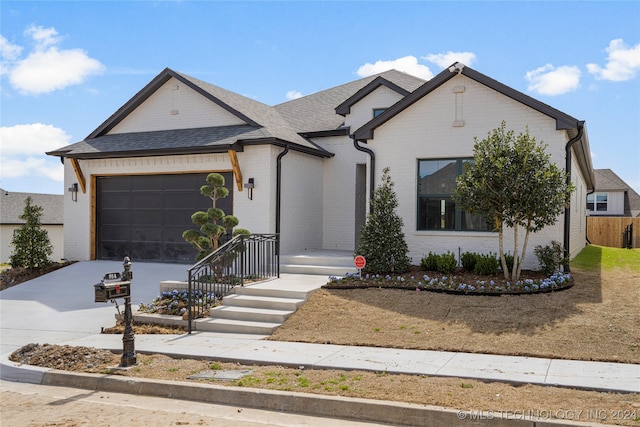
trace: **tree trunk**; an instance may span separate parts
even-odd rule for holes
[[[518,255],[519,251],[518,242],[518,226],[517,224],[513,227],[514,233],[514,258],[511,275],[511,279],[513,280],[517,280],[518,278],[517,274],[519,262]]]
[[[517,277],[516,280],[520,278],[521,273],[522,265],[524,262],[525,257],[528,243],[528,239],[530,234],[530,229],[531,221],[529,221],[528,226],[527,224],[526,230],[523,247],[522,252],[522,254],[517,273]]]
[[[510,280],[509,274],[510,274],[506,265],[506,260],[504,256],[503,244],[503,225],[496,217],[495,222],[499,232],[499,247],[501,263],[503,270],[505,280]]]

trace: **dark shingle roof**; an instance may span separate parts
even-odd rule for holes
[[[601,192],[610,191],[625,191],[625,196],[624,205],[625,215],[635,217],[640,216],[640,195],[617,175],[610,169],[595,169],[594,172],[596,184],[595,185],[595,191]]]
[[[43,208],[43,214],[41,218],[41,224],[46,225],[56,225],[63,224],[64,200],[63,195],[14,192],[10,192],[0,188],[0,224],[24,224],[25,221],[19,218],[23,213],[26,199],[29,195],[32,199],[32,205],[36,205]]]
[[[65,156],[70,157],[80,155],[84,158],[102,157],[106,154],[113,157],[139,156],[154,151],[162,151],[167,154],[215,152],[229,150],[240,139],[263,138],[267,136],[261,128],[245,125],[198,128],[145,132],[114,134],[109,134],[86,140],[63,148]]]
[[[425,80],[394,70],[390,70],[379,74],[370,76],[325,90],[300,98],[280,104],[274,107],[290,124],[297,132],[306,133],[325,131],[337,129],[343,124],[345,118],[336,113],[336,108],[357,92],[377,78],[381,77],[410,92],[424,84]]]

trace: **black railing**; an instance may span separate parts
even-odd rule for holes
[[[278,234],[253,234],[249,235],[240,235],[235,237],[188,269],[188,330],[191,334],[193,320],[208,315],[208,311],[217,301],[230,293],[235,286],[244,286],[245,282],[279,277]]]

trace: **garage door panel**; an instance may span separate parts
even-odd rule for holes
[[[164,216],[162,210],[158,209],[135,209],[130,211],[131,213],[131,225],[142,225],[153,224],[157,225],[162,226]]]
[[[206,183],[206,174],[197,174],[97,177],[96,204],[96,250],[98,259],[120,260],[125,256],[130,256],[134,260],[177,262],[191,263],[195,260],[196,250],[181,238],[185,230],[198,228],[191,221],[191,216],[195,211],[209,209],[213,202],[200,194],[199,188]],[[228,214],[232,213],[233,199],[233,177],[231,173],[223,173],[227,187],[230,191],[229,197],[219,200],[217,206],[223,209]]]
[[[101,221],[103,225],[123,225],[130,224],[132,221],[131,211],[122,209],[106,209],[102,211]]]

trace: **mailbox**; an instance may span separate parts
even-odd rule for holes
[[[126,298],[131,296],[130,287],[131,281],[122,280],[120,273],[109,273],[104,276],[101,283],[99,283],[94,285],[95,298],[95,302],[106,302],[118,298]]]

